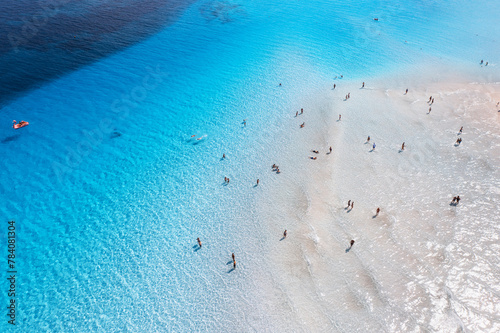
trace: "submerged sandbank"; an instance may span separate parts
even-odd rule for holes
[[[306,331],[381,331],[396,332],[427,331],[456,332],[461,330],[488,332],[500,331],[499,298],[500,279],[496,273],[499,229],[499,220],[495,203],[500,201],[500,113],[495,105],[500,99],[500,83],[483,82],[449,73],[433,80],[421,76],[384,78],[370,81],[361,89],[361,82],[338,82],[335,91],[328,87],[317,95],[313,105],[305,105],[305,114],[287,120],[289,142],[281,147],[276,159],[283,173],[274,179],[259,204],[269,232],[268,238],[272,281],[264,281],[263,291],[274,304],[274,317],[283,327]],[[462,198],[458,206],[450,205],[452,197],[458,195]],[[349,199],[356,203],[352,210],[345,209]],[[287,240],[278,241],[285,228],[288,232]],[[357,240],[352,250],[348,251],[350,239]],[[432,94],[435,104],[426,103]],[[326,154],[330,145],[334,148],[331,155]],[[463,140],[460,145],[454,145],[460,136]],[[374,217],[377,207],[381,209],[379,216]],[[350,92],[351,98],[345,101],[344,96]],[[405,141],[405,151],[400,150]]]

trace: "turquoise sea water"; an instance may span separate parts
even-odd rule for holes
[[[498,80],[499,30],[494,21],[500,7],[496,2],[473,3],[467,2],[412,1],[394,5],[379,1],[331,1],[261,1],[201,1],[191,4],[170,24],[137,43],[43,84],[7,100],[0,112],[0,168],[0,214],[4,221],[14,219],[17,223],[17,330],[25,332],[145,331],[149,332],[238,331],[272,329],[280,320],[258,306],[266,296],[259,293],[259,269],[265,270],[262,232],[256,214],[260,189],[253,187],[257,178],[265,181],[277,147],[275,139],[282,129],[281,120],[296,111],[314,92],[331,88],[336,75],[360,81],[390,72],[401,73],[427,65],[454,64],[460,69],[474,68],[482,58],[492,64],[483,76],[489,80]],[[13,119],[30,121],[30,126],[16,131],[9,127]],[[231,251],[237,253],[238,269],[230,271]],[[78,16],[79,5],[73,3],[67,10]],[[6,225],[0,230],[2,244],[6,244]],[[197,251],[196,238],[200,236],[204,247]],[[1,304],[8,304],[7,294],[0,293]],[[5,319],[0,323],[2,330],[10,328]],[[223,184],[224,176],[232,179],[228,187]],[[30,74],[17,70],[17,76]],[[1,290],[8,287],[4,278]]]

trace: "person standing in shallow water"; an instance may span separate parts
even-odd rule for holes
[[[197,237],[197,241],[200,248],[202,247],[202,243],[199,237],[198,239]]]

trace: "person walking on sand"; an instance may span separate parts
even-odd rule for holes
[[[332,147],[330,145],[329,149],[329,153],[333,152],[332,151]]]
[[[351,200],[349,200],[348,203],[347,208],[350,208]]]
[[[366,87],[365,86],[365,82],[362,83],[362,88]]]
[[[305,126],[305,122],[303,122],[300,126],[300,128],[303,128]]]
[[[431,104],[435,103],[434,102],[434,98],[432,98]]]
[[[301,110],[300,114],[303,114],[303,108],[301,108]]]
[[[351,240],[350,243],[350,247],[351,249],[354,244],[356,242],[353,240]]]
[[[405,146],[405,142],[403,142],[402,145],[401,150],[404,151]]]
[[[459,134],[462,134],[463,128],[463,126],[462,126],[459,131]]]
[[[232,253],[232,259],[234,263],[235,261],[235,255],[236,254]]]
[[[285,230],[283,234],[283,238],[286,238],[287,236],[287,230]]]
[[[354,200],[353,202],[352,200],[350,209],[352,210],[354,206]]]
[[[456,196],[454,197],[453,198],[451,202],[452,204],[456,202],[457,198]]]
[[[339,118],[338,121],[341,121],[341,114],[339,114]]]
[[[373,143],[372,150],[374,151],[376,147],[376,145],[377,144]]]
[[[349,100],[350,98],[350,94],[349,92],[347,96],[348,98]]]
[[[456,204],[458,205],[460,200],[460,196],[457,196],[456,199]]]
[[[336,84],[334,84],[333,87],[334,90],[336,88]]]
[[[378,216],[380,212],[380,208],[377,208],[375,216],[377,217]]]
[[[233,269],[236,269],[236,262],[234,259],[233,264]]]
[[[405,96],[408,92],[408,87],[405,92]]]
[[[295,117],[299,116],[298,115],[298,112],[297,110]]]
[[[202,247],[202,243],[199,237],[198,239],[197,237],[197,241],[200,248]]]
[[[428,114],[432,113],[431,112],[431,107],[429,107]]]
[[[259,185],[259,179],[257,179],[257,185]]]
[[[369,135],[367,138],[367,142],[370,142],[370,138],[371,139]]]
[[[432,96],[430,96],[428,102],[429,104],[431,102],[432,98]]]

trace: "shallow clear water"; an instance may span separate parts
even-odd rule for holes
[[[498,79],[498,26],[493,24],[500,5],[495,3],[473,4],[458,1],[451,3],[411,1],[399,6],[379,1],[307,2],[291,1],[241,3],[233,1],[199,1],[186,8],[173,23],[145,40],[10,99],[0,112],[1,195],[0,212],[4,220],[15,219],[18,225],[19,289],[18,328],[25,332],[50,331],[230,331],[276,329],[276,317],[258,306],[266,297],[259,289],[259,278],[266,280],[265,243],[257,209],[261,189],[253,187],[257,178],[264,180],[282,141],[275,139],[283,130],[283,119],[311,101],[319,89],[331,86],[334,76],[360,80],[392,72],[403,74],[410,69],[445,63],[469,70],[484,58],[494,66],[482,75],[489,80]],[[30,121],[30,126],[17,131],[9,128],[12,119]],[[237,253],[238,270],[229,272],[230,252]],[[66,9],[76,16],[80,7],[74,3]],[[203,249],[196,251],[196,237],[203,239]],[[11,54],[3,57],[2,67],[7,68]],[[228,186],[222,185],[225,175],[232,180]],[[0,299],[4,305],[7,296],[2,292]],[[5,230],[0,231],[5,245]],[[17,70],[19,76],[30,74]]]

